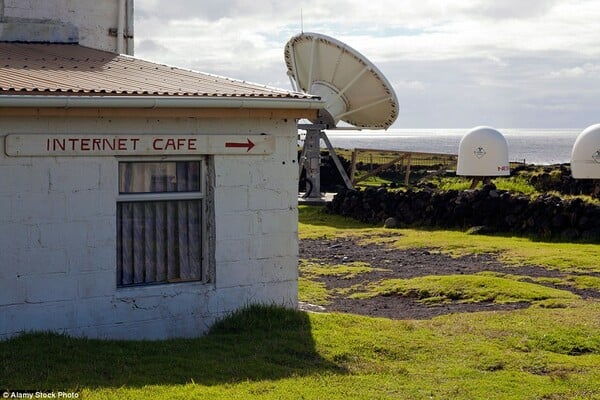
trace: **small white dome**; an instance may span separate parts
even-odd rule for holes
[[[579,134],[574,144],[571,155],[571,169],[573,178],[578,179],[600,179],[600,123],[589,127]]]
[[[508,158],[508,144],[505,138],[500,132],[493,128],[484,126],[480,126],[472,129],[462,138],[459,146],[459,150],[457,168],[457,175],[466,176],[506,176],[510,175],[510,170]]]

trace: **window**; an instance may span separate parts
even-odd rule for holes
[[[119,162],[119,195],[117,203],[117,286],[123,286],[203,280],[203,271],[205,225],[204,221],[205,191],[205,161],[162,161],[160,162]]]

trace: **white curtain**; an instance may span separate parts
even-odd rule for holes
[[[202,245],[202,199],[194,200],[138,201],[133,202],[121,201],[117,204],[117,284],[121,286],[126,285],[184,281],[201,279]],[[120,191],[124,201],[127,194],[183,192],[200,192],[200,162],[120,163]]]

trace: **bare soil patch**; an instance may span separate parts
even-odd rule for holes
[[[454,258],[433,249],[419,249],[401,250],[393,248],[390,243],[359,243],[354,237],[330,239],[302,239],[299,246],[300,258],[327,265],[355,262],[364,262],[375,268],[384,270],[376,270],[357,275],[350,278],[341,278],[333,276],[322,276],[317,279],[325,283],[327,289],[347,288],[357,284],[396,278],[407,279],[420,276],[439,275],[474,274],[479,272],[488,271],[531,277],[565,277],[562,272],[532,265],[524,266],[512,266],[501,263],[494,254],[479,254]],[[397,319],[426,319],[445,314],[460,312],[471,312],[497,310],[509,310],[529,307],[530,303],[526,302],[499,304],[489,302],[471,303],[452,302],[439,305],[427,305],[410,296],[378,296],[367,299],[352,299],[342,295],[333,295],[324,310],[344,312]],[[546,283],[545,285],[571,291],[585,298],[600,298],[600,294],[597,290],[579,289],[564,285],[559,286]],[[305,305],[306,309],[315,309]]]

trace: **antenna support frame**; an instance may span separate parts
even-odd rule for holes
[[[324,141],[331,157],[347,188],[353,190],[353,185],[327,136],[324,131],[330,125],[321,123],[315,124],[298,124],[298,129],[306,130],[306,134],[299,162],[299,178],[304,170],[306,171],[306,178],[310,188],[302,197],[312,201],[324,201],[324,196],[321,190],[320,168],[322,159],[320,149],[320,140]]]

